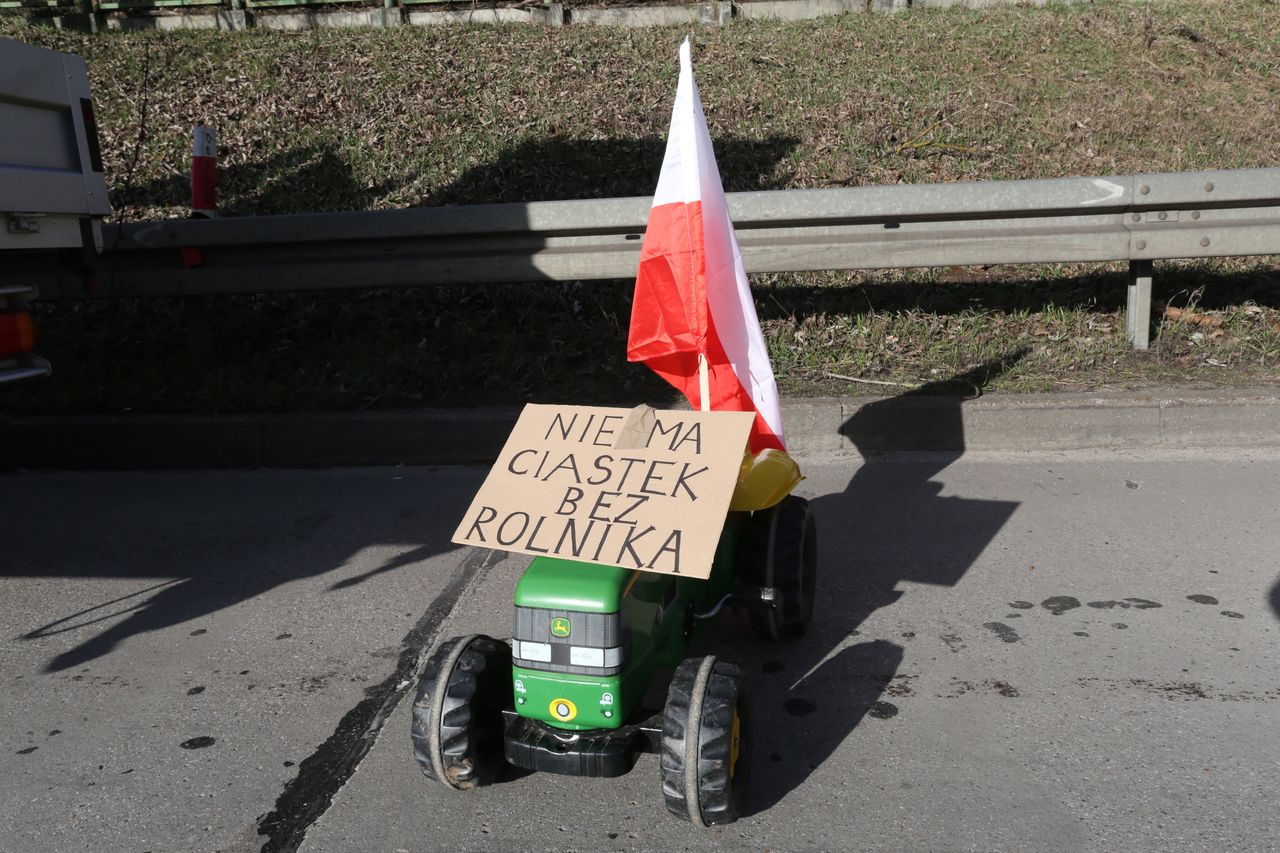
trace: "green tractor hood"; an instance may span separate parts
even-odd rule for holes
[[[533,561],[517,583],[514,599],[515,606],[522,607],[595,613],[614,613],[619,611],[630,570],[617,567],[582,563],[554,558],[542,557]]]

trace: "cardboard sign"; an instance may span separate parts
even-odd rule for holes
[[[528,404],[452,539],[456,543],[697,578],[708,578],[754,417],[752,413],[670,411]]]

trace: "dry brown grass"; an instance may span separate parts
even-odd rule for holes
[[[128,218],[182,213],[190,127],[199,122],[219,129],[226,202],[234,213],[377,208],[410,204],[570,198],[650,193],[669,114],[680,31],[512,27],[443,27],[340,31],[81,35],[24,28],[18,36],[84,55],[90,64],[117,209]],[[1055,9],[959,10],[891,16],[862,14],[789,24],[747,23],[695,31],[695,69],[729,189],[909,183],[1279,165],[1280,142],[1280,5],[1249,0],[1228,2],[1110,3]],[[135,147],[144,97],[149,117],[140,151]],[[123,181],[136,154],[137,166],[127,198]]]

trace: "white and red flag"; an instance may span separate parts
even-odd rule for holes
[[[703,410],[755,411],[756,415],[749,442],[753,453],[768,448],[785,450],[777,389],[746,276],[692,70],[688,38],[680,47],[680,74],[664,159],[642,247],[629,331],[628,360],[644,362],[686,396],[695,408]]]

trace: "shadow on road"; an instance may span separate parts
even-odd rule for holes
[[[1269,597],[1269,601],[1272,611],[1280,621],[1280,578],[1271,589]]]
[[[5,577],[136,579],[136,590],[88,606],[68,607],[69,614],[24,632],[20,640],[49,642],[51,651],[60,649],[45,666],[45,672],[66,671],[103,657],[134,635],[189,624],[196,636],[205,633],[204,617],[235,606],[290,583],[340,570],[363,552],[375,548],[380,557],[360,561],[370,570],[342,577],[327,587],[337,614],[343,607],[343,593],[386,572],[414,569],[435,555],[454,549],[439,519],[457,515],[456,497],[478,485],[478,472],[460,473],[458,490],[435,495],[408,476],[356,476],[340,480],[304,475],[262,478],[150,475],[114,477],[97,482],[78,480],[74,493],[50,487],[26,496],[27,535],[9,537]],[[260,626],[267,631],[290,632],[292,605],[282,598],[277,625]],[[81,528],[66,521],[70,518],[94,516],[94,524]],[[405,603],[404,610],[421,610],[429,601]]]
[[[812,505],[818,521],[820,571],[816,617],[808,635],[794,643],[774,646],[759,644],[726,650],[731,659],[760,661],[750,672],[755,692],[756,744],[750,812],[766,811],[800,786],[865,719],[888,727],[912,694],[911,676],[898,673],[912,632],[887,631],[885,619],[872,637],[860,628],[875,611],[894,605],[906,592],[903,582],[954,587],[1013,514],[1017,503],[940,495],[944,486],[933,478],[965,453],[961,405],[1026,354],[1020,350],[954,377],[899,396],[865,405],[841,427],[864,457],[843,492],[815,498]],[[932,453],[883,455],[895,430],[908,428],[926,434]]]

